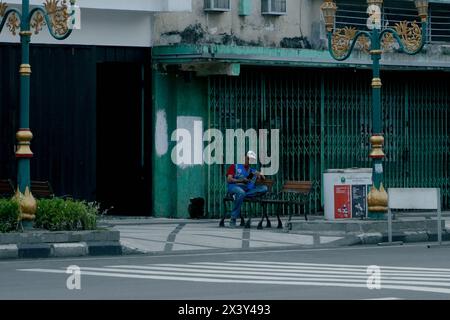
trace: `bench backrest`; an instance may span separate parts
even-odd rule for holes
[[[312,187],[312,181],[285,181],[285,182],[282,188],[281,192],[290,193],[307,194],[311,191]]]
[[[11,181],[12,180],[0,180],[0,197],[12,197],[15,193],[14,187]]]
[[[436,210],[440,209],[440,189],[436,188],[388,188],[388,205],[390,209],[421,209]]]
[[[31,191],[34,197],[39,198],[50,198],[54,197],[54,193],[52,188],[49,182],[47,181],[31,181]]]

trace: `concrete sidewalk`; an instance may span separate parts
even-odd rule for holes
[[[291,234],[284,229],[268,228],[257,230],[257,220],[253,221],[251,230],[240,227],[233,229],[228,227],[220,228],[218,219],[204,219],[200,220],[182,219],[148,218],[134,218],[114,219],[108,218],[100,221],[100,226],[111,227],[120,232],[124,253],[168,253],[194,251],[250,249],[278,248],[295,247],[301,246],[312,247],[337,244],[338,241],[343,240],[344,236],[313,235]]]
[[[314,224],[323,225],[323,229],[305,230],[293,230],[270,228],[265,228],[261,230],[256,229],[259,219],[252,219],[252,229],[236,228],[219,228],[219,219],[203,219],[199,220],[185,219],[149,218],[115,217],[107,217],[100,220],[99,225],[120,231],[122,248],[124,253],[166,254],[173,253],[217,251],[273,249],[290,248],[311,248],[341,246],[364,244],[374,244],[385,241],[386,235],[379,232],[337,232],[329,229],[329,223],[324,220],[322,216],[314,216],[306,223],[303,218],[293,219],[293,223],[299,225]],[[402,236],[405,242],[426,242],[434,236],[429,232],[421,230],[413,231],[409,230],[400,235],[396,234],[394,238]],[[446,217],[446,227],[450,229],[450,217]],[[286,226],[286,218],[282,221]],[[276,225],[273,217],[272,224]]]

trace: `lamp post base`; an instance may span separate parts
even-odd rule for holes
[[[371,220],[387,220],[387,213],[381,212],[369,212],[368,215],[368,219]]]
[[[20,222],[22,227],[24,231],[28,231],[33,230],[33,221],[27,220],[23,220]]]

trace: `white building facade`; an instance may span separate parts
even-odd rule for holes
[[[159,13],[190,12],[192,5],[191,0],[82,0],[78,0],[75,4],[81,8],[81,30],[75,30],[69,38],[62,43],[66,44],[81,45],[152,47],[153,22],[155,13]],[[38,35],[32,36],[32,43],[49,44],[61,43],[53,38],[46,32],[42,32]],[[18,42],[19,38],[4,30],[0,36],[0,43],[11,42]],[[4,2],[13,7],[21,8],[21,0],[9,0]],[[31,0],[30,5],[42,5],[43,0]]]

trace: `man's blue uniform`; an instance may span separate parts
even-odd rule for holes
[[[252,197],[257,195],[266,193],[268,190],[267,186],[261,185],[256,186],[255,184],[257,177],[255,169],[249,167],[247,168],[242,164],[236,164],[238,165],[233,165],[228,169],[227,175],[233,174],[233,179],[243,179],[248,177],[250,173],[253,173],[253,179],[248,183],[228,183],[227,188],[228,193],[232,195],[234,199],[233,208],[231,215],[231,219],[236,219],[240,215],[240,211],[243,201],[245,197]]]

